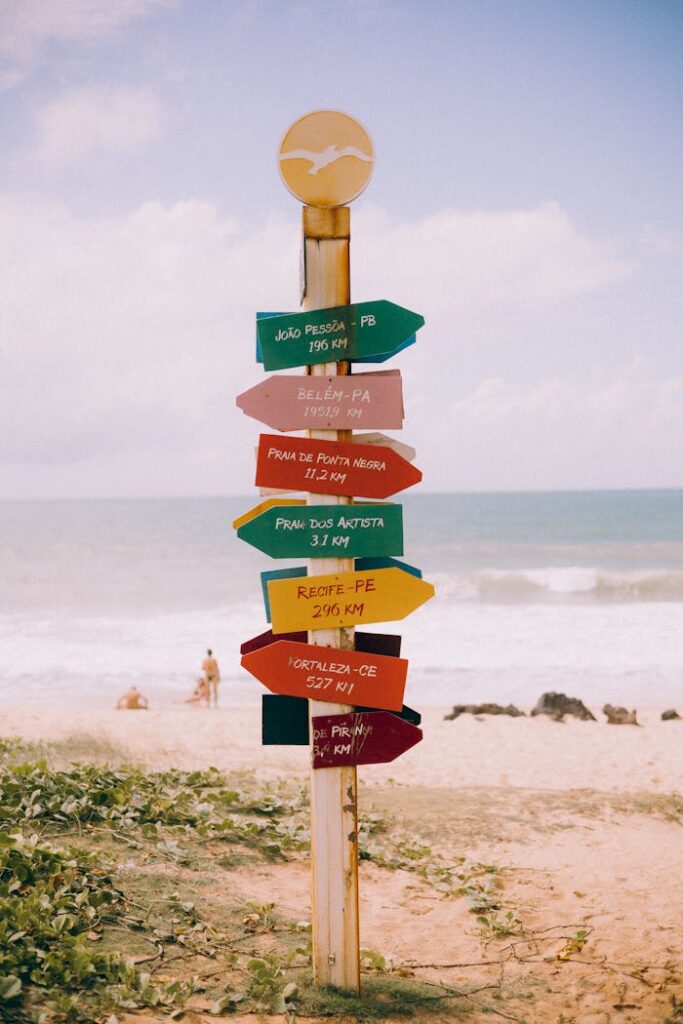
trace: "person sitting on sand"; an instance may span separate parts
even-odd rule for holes
[[[131,689],[120,698],[116,705],[116,709],[129,709],[134,710],[143,709],[147,710],[149,706],[147,698],[140,693],[134,685]]]
[[[203,676],[198,678],[192,695],[183,702],[198,705],[205,703],[208,707],[210,698],[209,689],[209,685],[206,679]]]
[[[208,688],[208,698],[207,703],[211,704],[211,697],[213,697],[213,704],[217,707],[218,686],[220,681],[220,674],[218,664],[212,653],[212,649],[208,649],[206,658],[202,664],[202,670],[204,671],[206,683]]]

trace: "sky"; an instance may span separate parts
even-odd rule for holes
[[[403,372],[406,421],[399,438],[416,447],[426,491],[469,491],[683,487],[683,1],[672,0],[133,0],[0,0],[0,498],[132,497],[253,493],[254,449],[261,428],[235,408],[235,396],[264,378],[254,358],[255,311],[297,309],[301,207],[281,183],[275,162],[280,139],[293,120],[314,109],[339,109],[360,120],[373,138],[377,160],[370,186],[352,205],[352,300],[390,299],[426,317],[416,344],[387,364]]]

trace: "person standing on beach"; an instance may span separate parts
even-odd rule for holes
[[[207,656],[201,665],[207,682],[208,698],[207,703],[211,703],[212,697],[214,706],[217,707],[218,687],[220,680],[220,674],[218,664],[214,657],[211,649],[207,649]]]

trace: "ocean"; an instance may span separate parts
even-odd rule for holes
[[[598,711],[605,701],[633,707],[666,707],[683,704],[683,490],[404,495],[405,559],[437,587],[437,596],[404,621],[368,628],[403,634],[403,654],[410,662],[406,702],[416,708],[488,700],[531,708],[543,691],[554,690],[577,696]],[[261,570],[297,563],[275,562],[235,538],[230,523],[259,499],[242,498],[24,501],[0,501],[0,704],[41,703],[61,705],[74,699],[86,706],[109,707],[129,685],[136,685],[156,707],[183,699],[192,689],[207,647],[214,649],[222,672],[221,702],[228,705],[259,705],[262,687],[240,667],[239,644],[267,628],[259,578]]]

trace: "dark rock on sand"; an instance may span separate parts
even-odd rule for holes
[[[521,711],[512,704],[504,706],[494,703],[485,703],[479,704],[455,705],[451,713],[444,716],[444,720],[453,720],[464,713],[476,715],[507,715],[513,717],[525,716],[525,712]]]
[[[668,709],[661,714],[661,721],[676,720],[682,718],[675,709]]]
[[[547,692],[542,695],[531,712],[531,716],[544,714],[556,721],[563,721],[565,715],[571,715],[582,720],[596,721],[595,717],[586,707],[580,699],[568,697],[563,693]]]
[[[622,724],[639,725],[636,717],[637,713],[635,709],[629,712],[628,710],[622,707],[616,707],[609,704],[605,704],[602,709],[603,714],[607,715],[607,724]]]

